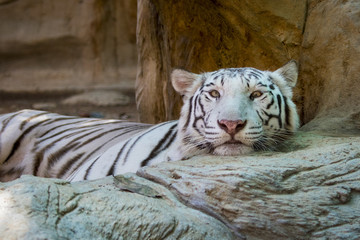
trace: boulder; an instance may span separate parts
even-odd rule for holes
[[[295,138],[293,143],[282,152],[264,153],[251,156],[238,157],[200,156],[187,161],[167,163],[145,168],[139,171],[139,175],[159,183],[170,189],[183,202],[222,221],[232,230],[244,239],[358,239],[360,232],[360,137],[332,137],[302,132]]]
[[[232,233],[219,221],[198,211],[186,207],[180,202],[165,188],[159,185],[138,177],[132,174],[122,176],[105,178],[98,181],[71,183],[61,180],[40,178],[29,176],[25,176],[15,181],[0,185],[0,236],[5,239],[137,239],[234,239]]]

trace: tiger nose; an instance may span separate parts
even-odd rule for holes
[[[221,119],[223,120],[218,121],[218,125],[226,132],[231,135],[234,135],[245,127],[247,121],[239,120],[231,120]]]

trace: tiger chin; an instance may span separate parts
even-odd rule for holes
[[[271,150],[280,144],[296,131],[299,125],[299,120],[295,105],[292,101],[292,88],[296,85],[298,74],[297,64],[293,60],[274,72],[262,71],[252,68],[230,68],[202,74],[196,74],[177,69],[173,71],[171,78],[174,89],[182,95],[184,103],[178,125],[178,146],[174,145],[169,152],[170,159],[179,160],[203,153],[226,156],[232,156],[248,154],[256,150]]]
[[[177,69],[173,71],[171,77],[174,88],[183,98],[183,105],[179,120],[166,122],[154,125],[115,120],[80,118],[33,110],[26,110],[0,115],[0,181],[9,181],[15,179],[24,174],[55,178],[61,178],[73,181],[96,179],[106,176],[138,171],[142,167],[157,164],[161,162],[183,160],[196,155],[209,154],[226,156],[247,154],[257,150],[265,150],[274,149],[298,129],[298,117],[295,105],[292,101],[292,89],[296,84],[298,73],[296,61],[291,61],[274,72],[260,70],[253,68],[228,68],[200,74],[196,74]]]

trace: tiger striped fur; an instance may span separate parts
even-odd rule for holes
[[[25,110],[0,116],[0,181],[10,181],[24,174],[56,178],[62,178],[75,181],[100,178],[105,176],[137,171],[141,167],[151,165],[161,162],[182,160],[198,154],[232,155],[241,155],[260,149],[272,149],[298,129],[298,117],[295,105],[292,101],[292,90],[297,80],[297,64],[292,61],[274,72],[262,71],[252,68],[230,68],[202,74],[195,74],[182,70],[174,70],[171,77],[174,88],[182,95],[184,103],[179,120],[153,125],[114,120],[91,119],[65,116],[41,111]]]

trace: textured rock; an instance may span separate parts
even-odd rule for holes
[[[214,156],[196,157],[187,161],[168,163],[142,169],[139,174],[162,184],[170,189],[184,202],[188,205],[201,210],[225,222],[233,231],[247,239],[357,239],[360,234],[360,214],[358,210],[360,205],[360,137],[328,137],[306,133],[301,133],[296,137],[292,146],[286,149],[289,153],[265,153],[258,155],[243,157],[218,157]]]
[[[5,1],[0,3],[0,83],[2,91],[34,91],[78,89],[100,86],[119,85],[120,79],[124,82],[135,79],[136,74],[136,37],[135,33],[136,25],[136,1],[130,0],[92,0],[80,1],[64,0],[60,1],[54,0],[45,1],[29,0]]]
[[[314,127],[339,131],[346,125],[350,126],[353,121],[360,122],[360,100],[358,90],[360,87],[359,75],[360,69],[360,2],[356,0],[344,1],[321,1],[313,0],[309,2],[308,15],[303,39],[301,56],[300,60],[301,66],[300,83],[301,81],[304,91],[304,107],[303,116],[304,122],[308,122],[314,118],[319,118],[307,127],[310,129]],[[326,122],[327,118],[332,118],[332,126],[319,126],[321,122]]]
[[[225,67],[243,67],[248,66],[260,68],[265,70],[269,68],[274,70],[287,62],[290,58],[298,59],[306,13],[306,1],[279,1],[275,3],[263,0],[249,1],[230,1],[226,0],[212,1],[203,0],[199,1],[138,0],[138,9],[137,41],[139,52],[139,61],[137,81],[137,102],[142,121],[149,122],[158,122],[178,117],[181,101],[172,88],[169,77],[172,68],[181,68],[198,73],[204,71],[210,71]]]
[[[61,180],[45,179],[27,176],[13,182],[5,184],[0,184],[0,232],[1,238],[12,239],[215,239],[233,239],[231,232],[220,222],[198,211],[186,207],[175,199],[169,191],[159,185],[132,175],[109,177],[101,180],[89,182],[81,182],[70,184]]]

